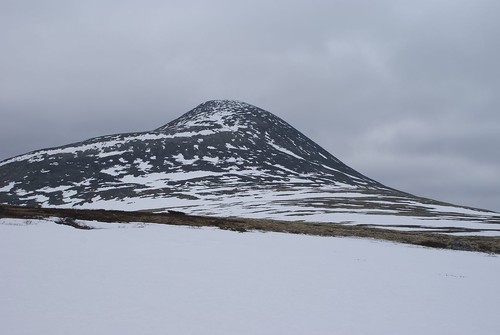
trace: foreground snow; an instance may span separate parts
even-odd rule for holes
[[[0,219],[0,253],[2,257],[0,283],[0,334],[306,334],[497,334],[500,327],[498,315],[500,290],[500,257],[485,254],[421,248],[363,239],[314,237],[273,233],[237,233],[212,229],[139,224],[123,225],[96,225],[114,228],[83,231],[45,221],[32,221]]]

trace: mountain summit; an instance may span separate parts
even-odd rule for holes
[[[291,178],[301,177],[307,183],[315,182],[320,183],[331,182],[351,184],[374,185],[378,184],[348,167],[280,118],[262,109],[243,102],[223,100],[215,100],[204,103],[177,119],[155,130],[172,136],[181,137],[187,137],[193,143],[182,145],[182,154],[196,161],[183,168],[188,169],[199,169],[200,164],[205,165],[202,170],[225,171],[234,169],[239,170],[252,168],[268,172],[267,176],[259,173],[259,181],[265,181],[274,182],[278,180],[287,181]],[[216,159],[217,164],[203,164],[204,161],[214,163]]]
[[[204,103],[174,120],[152,131],[105,136],[59,147],[35,151],[0,162],[0,202],[9,204],[69,207],[157,210],[175,209],[197,214],[228,215],[330,221],[360,221],[352,215],[381,219],[385,215],[415,217],[490,220],[494,213],[463,208],[416,197],[387,187],[353,170],[280,118],[262,109],[243,102],[227,100],[212,100]]]

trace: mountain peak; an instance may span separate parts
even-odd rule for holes
[[[0,164],[0,201],[18,204],[47,203],[51,205],[82,205],[104,199],[178,197],[181,189],[189,189],[188,185],[227,187],[247,188],[258,187],[265,184],[272,189],[292,182],[293,187],[300,185],[312,187],[349,185],[353,187],[383,187],[380,184],[362,175],[344,164],[279,117],[258,107],[237,100],[212,100],[201,104],[178,118],[153,131],[141,133],[121,134],[100,137],[60,147],[37,151],[10,159]],[[71,190],[62,194],[58,189]]]
[[[215,100],[209,100],[199,105],[198,107],[202,106],[211,108],[216,109],[238,108],[246,108],[250,107],[252,108],[256,108],[256,107],[252,105],[242,101],[237,100],[225,99],[217,99]]]
[[[262,117],[264,115],[272,115],[272,114],[250,104],[235,100],[210,100],[199,105],[192,110],[184,114],[180,117],[155,130],[155,131],[182,130],[191,130],[195,131],[202,127],[230,128],[237,130],[247,124],[250,119]]]
[[[263,110],[255,106],[245,102],[237,100],[224,99],[222,100],[209,100],[197,106],[194,110],[199,111],[201,110],[205,112],[215,112],[223,111],[237,113],[248,110],[259,110],[263,111]]]

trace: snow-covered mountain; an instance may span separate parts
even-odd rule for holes
[[[385,186],[353,170],[277,116],[254,106],[239,101],[217,100],[205,102],[177,119],[153,131],[104,136],[64,146],[32,152],[0,162],[0,202],[9,204],[161,211],[174,209],[191,213],[225,216],[263,217],[296,220],[363,223],[381,225],[408,225],[448,227],[451,219],[455,228],[485,230],[500,231],[500,214],[455,206],[413,196]]]

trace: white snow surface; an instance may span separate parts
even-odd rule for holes
[[[287,149],[282,147],[271,141],[268,143],[277,150],[282,152],[293,157],[297,158],[301,160],[304,160],[304,158],[299,156]]]
[[[104,229],[82,231],[48,221],[0,219],[0,253],[2,257],[2,274],[0,278],[0,333],[12,335],[31,334],[122,334],[219,334],[288,334],[440,334],[497,334],[500,327],[498,312],[500,308],[500,257],[485,254],[423,248],[364,239],[304,236],[275,233],[238,233],[208,228],[195,228],[147,224],[122,224],[88,223]]]
[[[11,182],[5,186],[0,188],[0,192],[8,192],[14,187],[15,183],[16,182]]]

